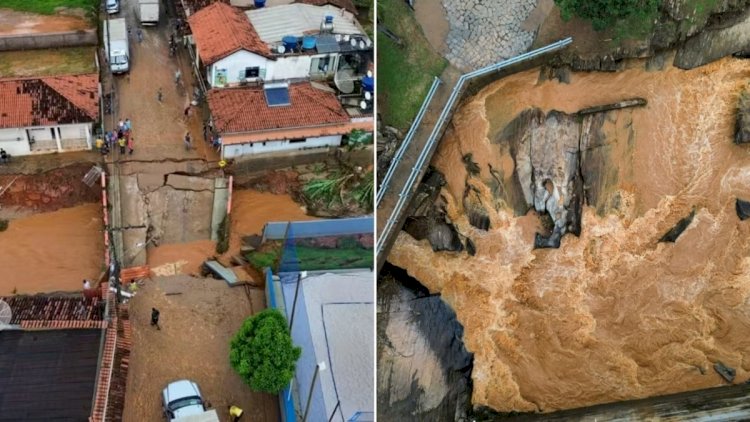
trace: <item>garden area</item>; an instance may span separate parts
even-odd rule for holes
[[[372,234],[360,234],[362,235],[334,236],[288,240],[286,248],[283,241],[267,241],[256,250],[247,253],[246,257],[251,266],[262,273],[263,269],[268,267],[272,268],[274,272],[295,270],[304,271],[321,271],[339,269],[350,269],[371,268],[373,264],[373,252],[374,240]],[[284,268],[279,268],[282,261]]]
[[[404,1],[394,0],[379,0],[378,5],[378,86],[384,88],[378,90],[379,112],[385,124],[402,129],[407,129],[416,115],[435,77],[441,74],[447,65],[447,61],[434,51],[424,35],[412,12]]]

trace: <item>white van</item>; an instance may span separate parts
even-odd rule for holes
[[[119,12],[120,8],[120,1],[118,0],[107,0],[106,3],[106,9],[108,14],[114,14]]]

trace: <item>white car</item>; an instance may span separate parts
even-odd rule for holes
[[[120,1],[118,0],[107,0],[106,3],[106,9],[108,14],[115,14],[119,12],[120,8]]]
[[[162,394],[163,410],[166,418],[168,422],[197,421],[219,421],[215,410],[206,411],[206,404],[196,383],[188,380],[178,380],[167,385]]]

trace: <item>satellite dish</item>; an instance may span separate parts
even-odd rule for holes
[[[335,34],[335,38],[336,42],[341,42],[342,40],[342,35],[340,34]]]
[[[368,48],[372,46],[372,41],[370,39],[366,39],[366,45]]]
[[[277,52],[280,54],[284,54],[286,50],[285,46],[283,45],[279,45],[277,48]]]
[[[12,319],[12,311],[9,305],[4,301],[0,299],[0,330],[9,327]]]
[[[373,72],[370,70],[368,70],[366,74],[368,77],[372,78],[373,76]]]
[[[367,105],[368,105],[366,101],[365,102],[364,100],[360,102],[360,107],[362,110],[366,110],[367,109]]]
[[[359,44],[359,48],[361,49],[365,49],[366,47],[365,43],[364,41],[360,41]]]
[[[366,91],[364,96],[367,101],[371,100],[372,95],[371,94],[370,92]]]
[[[352,47],[356,47],[357,45],[357,40],[353,38],[351,38],[350,43],[350,44]]]
[[[354,90],[354,81],[358,78],[354,78],[352,70],[348,69],[342,69],[334,74],[334,82],[336,86],[341,92],[345,94],[351,94]]]
[[[343,37],[343,41],[345,42],[349,42],[350,40],[350,35],[346,34]]]

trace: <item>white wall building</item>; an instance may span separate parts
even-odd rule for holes
[[[61,152],[91,149],[93,124],[99,117],[99,89],[98,74],[37,78],[31,78],[7,80],[0,81],[0,121],[0,147],[13,156],[18,156],[42,153]]]

